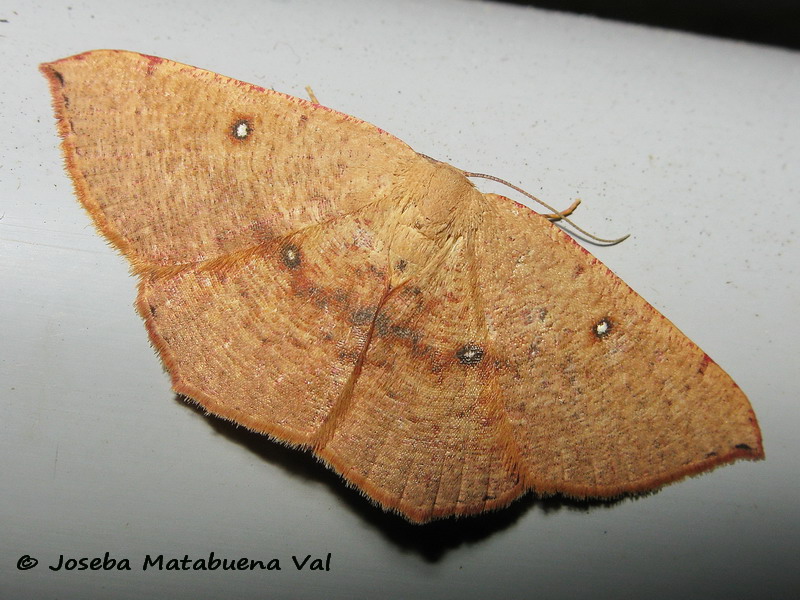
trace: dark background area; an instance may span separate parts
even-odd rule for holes
[[[647,1],[639,0],[505,0],[506,2],[636,23],[764,44],[800,49],[800,0],[676,0]]]

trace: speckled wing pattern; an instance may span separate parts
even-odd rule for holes
[[[124,51],[93,51],[41,66],[50,82],[67,164],[79,197],[101,231],[128,257],[140,279],[137,307],[177,390],[213,413],[284,442],[309,449],[376,502],[416,522],[501,508],[528,490],[594,499],[642,492],[740,458],[764,458],[760,430],[747,398],[722,369],[614,274],[543,217],[503,197],[478,192],[457,169],[415,153],[407,145],[368,123],[312,103],[171,61]]]

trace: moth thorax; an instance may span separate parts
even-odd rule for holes
[[[418,191],[418,195],[415,202],[418,216],[416,227],[421,230],[429,229],[435,232],[450,228],[459,220],[459,216],[471,205],[470,200],[473,195],[479,193],[469,180],[457,169],[443,163],[432,165],[433,173],[429,172],[424,184]]]

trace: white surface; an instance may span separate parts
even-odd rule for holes
[[[3,84],[0,88],[0,297],[2,301],[0,348],[0,596],[11,598],[171,597],[358,598],[482,598],[529,597],[768,598],[800,588],[796,565],[800,535],[797,515],[799,438],[798,313],[800,307],[797,200],[800,189],[800,57],[798,53],[510,6],[459,2],[115,2],[29,3],[0,2]],[[459,166],[508,178],[562,208],[578,195],[585,201],[575,217],[585,227],[608,238],[632,231],[632,239],[614,248],[589,248],[717,360],[749,395],[763,428],[767,462],[737,464],[673,486],[649,498],[592,508],[526,501],[493,516],[418,528],[381,513],[309,458],[207,418],[175,400],[132,304],[136,292],[125,262],[100,239],[76,201],[62,166],[46,84],[36,64],[104,46],[147,52],[297,95],[310,83],[323,103],[377,124],[423,152]],[[141,572],[145,554],[201,558],[212,551],[220,557],[280,558],[281,572]],[[130,559],[133,571],[53,572],[46,568],[59,558],[104,555]],[[290,556],[333,553],[330,573],[297,572]],[[17,571],[16,562],[25,553],[41,560],[36,569]]]

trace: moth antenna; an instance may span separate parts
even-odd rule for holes
[[[319,105],[320,103],[314,93],[313,90],[310,85],[306,85],[305,89],[312,103]]]
[[[576,199],[568,208],[556,214],[545,214],[541,215],[552,221],[560,220],[564,217],[572,215],[576,208],[580,205],[582,201],[580,199]]]
[[[466,176],[471,177],[488,179],[503,184],[536,202],[551,211],[551,215],[543,215],[552,220],[562,220],[584,235],[596,241],[604,244],[613,245],[617,244],[628,238],[630,234],[621,237],[616,239],[606,239],[593,235],[570,220],[567,215],[571,214],[580,202],[578,201],[565,211],[559,212],[551,206],[519,187],[507,181],[491,175],[464,171],[461,172]]]

